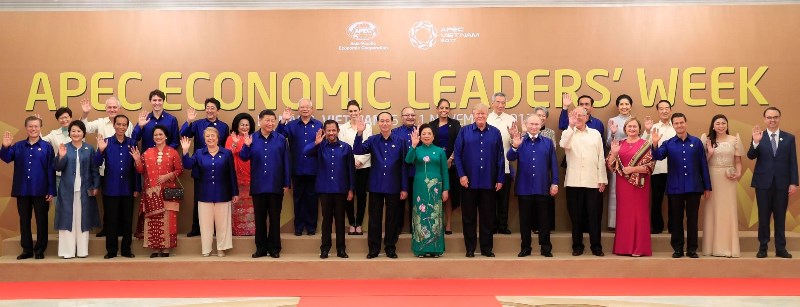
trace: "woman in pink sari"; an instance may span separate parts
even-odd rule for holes
[[[650,214],[649,210],[650,184],[650,177],[655,163],[652,159],[651,152],[651,142],[641,138],[641,123],[633,117],[625,121],[624,125],[625,139],[611,141],[611,149],[607,159],[608,168],[615,173],[617,183],[615,189],[617,199],[616,222],[616,229],[613,252],[618,255],[643,256],[648,256],[652,255],[650,232]]]

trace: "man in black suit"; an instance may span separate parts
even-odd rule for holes
[[[753,140],[747,154],[748,158],[756,160],[751,186],[755,188],[758,208],[758,237],[760,244],[757,258],[763,258],[767,257],[767,247],[770,237],[770,215],[774,218],[776,256],[783,258],[792,258],[791,254],[786,250],[785,227],[785,221],[788,204],[788,197],[796,192],[798,184],[798,170],[795,139],[793,135],[779,130],[779,125],[781,113],[777,107],[768,107],[763,114],[767,130],[763,132],[759,126],[753,127]],[[762,138],[767,141],[760,146]]]

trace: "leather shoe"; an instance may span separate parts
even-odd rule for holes
[[[122,258],[123,257],[130,258],[135,258],[135,255],[133,253],[127,252],[129,253],[121,253]]]
[[[192,237],[199,236],[200,234],[200,232],[195,230],[193,230],[188,233],[187,232],[187,237]]]
[[[160,255],[158,256],[163,257],[170,257],[170,253],[160,253]]]
[[[605,256],[603,251],[594,251],[591,253],[595,256],[601,257]]]
[[[368,253],[366,257],[368,259],[372,259],[378,257],[378,254],[376,253]]]
[[[271,252],[270,251],[269,256],[272,258],[280,258],[280,252]]]
[[[465,256],[469,258],[471,258],[475,257],[475,255],[474,251],[468,251]]]
[[[551,252],[547,251],[545,252],[541,252],[541,255],[545,257],[553,257],[553,254]]]
[[[677,251],[672,254],[672,258],[680,258],[684,256],[683,252],[679,252]]]
[[[327,259],[329,254],[329,250],[322,250],[320,256],[321,259]]]
[[[509,229],[505,228],[503,229],[498,229],[497,233],[502,234],[510,234],[512,233]]]
[[[156,252],[155,252],[151,254],[150,257],[151,258],[156,258],[160,256],[160,253]]]
[[[105,237],[106,235],[106,233],[104,229],[102,230],[96,234],[96,237]]]
[[[766,258],[767,256],[767,252],[762,250],[760,251],[758,251],[758,253],[756,255],[757,258]]]
[[[258,258],[266,256],[267,256],[270,254],[266,251],[262,250],[258,250],[250,256],[253,258]]]
[[[32,258],[35,256],[31,253],[23,253],[16,257],[17,260],[22,260]]]
[[[524,249],[519,252],[518,257],[523,257],[530,256],[531,254],[531,250],[529,249]]]
[[[487,257],[495,257],[495,254],[491,251],[487,251],[489,252],[481,252],[481,255]]]
[[[43,253],[38,253],[36,254],[35,254],[34,258],[37,259],[44,259],[45,257]],[[84,258],[86,257],[81,257]]]
[[[315,234],[315,232],[313,231],[309,232],[306,234],[309,236],[314,236]]]
[[[108,253],[104,256],[104,259],[109,259],[114,258],[118,255],[114,254]]]
[[[776,257],[785,258],[792,258],[792,256],[788,251],[784,250],[782,251],[780,251],[776,252]]]
[[[687,255],[690,258],[699,258],[699,255],[695,252],[687,252],[686,256]]]
[[[453,234],[452,230],[445,230],[445,235],[451,235]]]
[[[572,252],[572,255],[575,256],[579,256],[583,254],[583,251],[581,250],[577,251],[579,250],[576,250]]]
[[[390,258],[394,259],[398,258],[398,256],[396,252],[392,251],[386,251],[386,256]]]
[[[342,258],[349,258],[349,255],[344,251],[337,251],[337,257]]]

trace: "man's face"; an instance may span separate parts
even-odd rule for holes
[[[540,117],[528,117],[526,121],[526,124],[527,132],[534,135],[540,132],[542,120]]]
[[[311,101],[306,100],[302,100],[299,104],[298,108],[299,114],[300,112],[301,117],[309,117],[313,114],[313,110],[312,106]]]
[[[593,108],[592,102],[590,98],[585,97],[578,100],[578,105],[579,107],[583,107],[586,111],[587,115],[590,115]]]
[[[118,101],[110,98],[106,100],[106,111],[108,118],[113,120],[113,119],[118,113],[120,109],[120,105]]]
[[[265,115],[259,120],[259,124],[263,132],[270,133],[274,131],[276,120],[276,116],[270,115]]]
[[[391,115],[390,115],[386,113],[383,113],[379,115],[378,120],[378,124],[379,128],[382,133],[385,133],[390,131],[392,126],[392,120]]]
[[[657,109],[659,116],[659,118],[663,121],[669,120],[670,117],[672,113],[671,111],[671,107],[668,103],[664,102],[662,102],[657,105]]]
[[[214,103],[209,102],[205,104],[205,109],[206,115],[208,120],[216,120],[219,113],[219,110]]]
[[[33,138],[39,137],[40,135],[41,125],[41,121],[39,120],[31,120],[26,122],[26,130],[28,134],[28,137]]]
[[[416,122],[416,117],[414,109],[410,108],[406,108],[402,110],[403,123],[407,126],[413,126]]]
[[[687,130],[687,123],[685,118],[683,117],[674,117],[676,118],[672,118],[672,125],[677,134],[685,134]]]
[[[487,120],[488,112],[485,108],[477,108],[473,109],[473,117],[474,121],[477,125],[481,126],[485,125]]]
[[[502,114],[504,112],[506,104],[506,97],[500,96],[496,96],[492,102],[491,106],[494,112],[498,114]]]
[[[329,142],[333,142],[337,141],[338,137],[338,133],[339,131],[336,125],[332,123],[325,126],[325,132],[326,138]]]
[[[127,130],[128,126],[128,120],[123,117],[119,117],[121,118],[116,118],[114,122],[114,126],[115,134],[118,136],[124,136]]]
[[[163,109],[164,100],[160,97],[156,95],[153,95],[150,99],[151,104],[153,111],[162,111]]]
[[[769,110],[765,112],[764,117],[764,121],[767,128],[771,130],[775,130],[778,129],[780,121],[780,114],[778,111],[774,110]]]

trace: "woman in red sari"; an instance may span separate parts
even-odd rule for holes
[[[643,256],[651,256],[650,219],[649,205],[650,189],[650,177],[655,163],[652,159],[651,152],[651,142],[641,138],[641,123],[636,119],[632,117],[624,122],[625,140],[612,140],[610,153],[607,158],[608,168],[615,173],[617,182],[615,191],[617,199],[616,222],[616,229],[613,252],[618,255]]]
[[[233,154],[235,168],[239,192],[239,201],[232,204],[232,236],[253,236],[255,233],[255,227],[253,201],[250,191],[251,174],[249,161],[244,161],[240,158],[239,154],[244,144],[244,139],[255,131],[255,122],[251,115],[247,113],[240,113],[235,116],[231,126],[230,138],[228,137],[224,148],[230,149]]]
[[[177,178],[183,171],[181,157],[175,149],[167,145],[167,127],[160,125],[156,125],[153,132],[153,139],[156,145],[140,155],[138,149],[132,148],[131,153],[134,159],[137,172],[143,175],[144,180],[141,201],[141,211],[144,216],[144,247],[154,250],[150,257],[169,257],[170,249],[177,246],[177,213],[181,200],[165,200],[163,188],[177,188]]]

